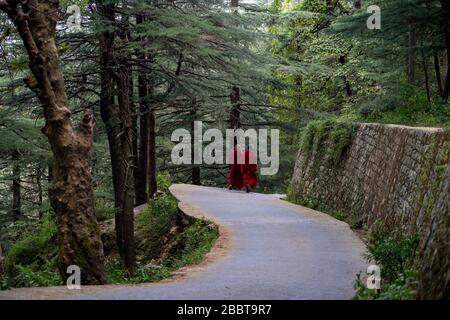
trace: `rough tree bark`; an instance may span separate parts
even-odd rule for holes
[[[32,74],[25,79],[26,85],[36,93],[43,107],[45,120],[45,125],[42,131],[47,137],[53,152],[53,182],[51,194],[51,202],[57,217],[59,242],[60,246],[60,272],[63,278],[67,278],[66,270],[69,265],[78,265],[81,269],[81,281],[85,284],[102,284],[106,282],[103,265],[103,249],[98,226],[94,213],[94,199],[90,166],[92,146],[92,135],[95,122],[92,110],[86,110],[79,126],[75,128],[71,120],[71,113],[68,107],[68,100],[65,90],[65,86],[54,37],[58,18],[59,1],[55,0],[0,0],[0,9],[5,11],[15,26],[22,39],[29,58],[29,67]]]
[[[120,58],[114,47],[116,20],[114,3],[98,1],[98,12],[107,23],[111,24],[100,35],[100,44],[101,88],[100,111],[107,133],[110,152],[116,212],[115,219],[116,236],[118,251],[123,260],[130,274],[134,274],[135,264],[134,241],[134,202],[135,198],[134,189],[134,162],[132,116],[132,111],[130,107],[129,87],[130,83],[129,72],[125,60]],[[115,104],[115,88],[117,84],[118,104]]]

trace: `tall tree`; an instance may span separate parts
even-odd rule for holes
[[[100,46],[101,92],[100,106],[101,116],[106,128],[109,144],[115,199],[116,214],[115,218],[116,238],[119,253],[123,259],[130,274],[134,273],[135,265],[134,240],[134,205],[135,201],[134,182],[134,165],[135,159],[133,143],[135,129],[132,126],[132,113],[129,93],[130,87],[129,71],[127,61],[128,57],[122,52],[116,51],[116,35],[121,28],[127,27],[126,16],[123,15],[119,27],[117,24],[115,3],[110,1],[99,1],[97,10],[99,17],[105,25],[105,29],[100,36]],[[127,40],[127,32],[120,31],[121,40],[126,46]],[[117,91],[117,105],[115,97]]]
[[[51,202],[57,216],[59,236],[61,266],[60,270],[63,278],[67,278],[66,269],[69,265],[78,265],[82,270],[82,282],[88,284],[102,284],[106,282],[103,266],[103,249],[99,230],[94,213],[94,198],[90,165],[92,145],[92,135],[95,122],[92,110],[86,109],[79,126],[75,128],[72,122],[65,87],[63,75],[60,65],[55,40],[56,25],[58,20],[59,1],[55,0],[0,0],[0,9],[7,13],[21,37],[29,58],[29,67],[32,74],[25,79],[26,85],[36,93],[43,107],[44,115],[46,123],[42,130],[48,139],[53,152],[53,181]]]

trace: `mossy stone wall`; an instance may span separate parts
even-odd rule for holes
[[[379,220],[394,234],[417,234],[420,239],[416,261],[419,279],[418,298],[450,298],[450,215],[449,211],[450,187],[450,131],[436,128],[417,128],[393,125],[373,124],[355,124],[351,140],[337,161],[330,162],[325,155],[333,152],[333,150],[323,150],[330,148],[330,144],[324,143],[315,148],[308,150],[303,146],[298,154],[289,193],[291,200],[298,201],[314,198],[323,207],[344,212],[360,225],[370,227]]]

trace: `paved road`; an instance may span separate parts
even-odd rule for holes
[[[351,231],[347,225],[328,216],[302,207],[287,204],[273,196],[254,193],[246,193],[215,188],[184,185],[176,185],[171,188],[173,193],[188,206],[194,207],[208,218],[219,223],[227,238],[219,249],[227,252],[207,263],[200,270],[174,281],[155,284],[146,287],[118,288],[95,293],[76,296],[71,298],[96,299],[349,299],[354,295],[353,284],[357,273],[365,268],[365,261],[363,255],[365,248],[358,236]]]

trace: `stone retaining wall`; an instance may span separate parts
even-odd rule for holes
[[[324,145],[314,152],[299,151],[291,185],[291,194],[300,197],[314,197],[331,210],[340,210],[352,214],[361,224],[369,226],[380,220],[394,233],[401,233],[405,235],[417,234],[420,239],[417,258],[419,274],[419,298],[450,298],[450,216],[449,212],[450,184],[450,131],[433,128],[416,128],[392,125],[372,124],[357,124],[351,143],[342,155],[338,163],[331,163],[323,157],[324,152],[318,152]]]

